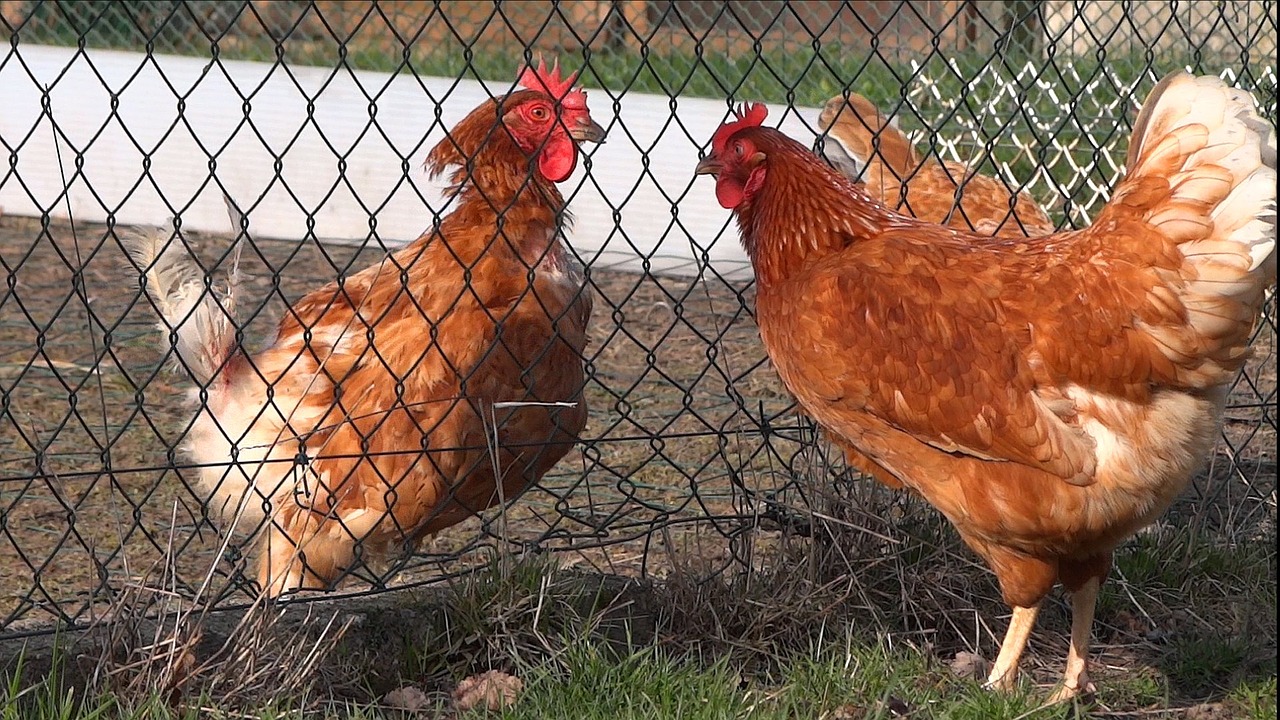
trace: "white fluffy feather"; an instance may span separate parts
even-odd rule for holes
[[[1250,93],[1227,86],[1219,77],[1184,74],[1167,77],[1153,92],[1138,121],[1130,161],[1135,176],[1158,171],[1166,157],[1182,155],[1173,198],[1202,198],[1213,202],[1209,226],[1175,204],[1155,209],[1150,220],[1164,222],[1160,227],[1181,243],[1185,258],[1214,281],[1192,285],[1190,290],[1212,296],[1229,296],[1248,304],[1275,280],[1276,262],[1276,132],[1273,125],[1259,116]],[[1236,268],[1234,278],[1226,277],[1225,268]],[[1203,143],[1200,147],[1187,148],[1186,143]],[[1229,187],[1221,187],[1229,177]],[[1227,259],[1234,254],[1239,261]]]
[[[240,240],[244,235],[243,217],[228,198],[224,197],[233,228],[237,235],[230,278],[226,292],[218,292],[190,252],[185,240],[170,220],[169,227],[158,227],[122,234],[121,240],[127,253],[141,272],[140,284],[151,299],[160,317],[159,328],[170,341],[179,363],[202,386],[214,379],[235,348],[235,308],[239,279]]]

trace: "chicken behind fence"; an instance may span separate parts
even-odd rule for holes
[[[916,218],[986,235],[1006,237],[1037,236],[1053,232],[1055,228],[1049,217],[1025,191],[1018,191],[1002,180],[973,172],[963,164],[922,155],[903,131],[867,99],[851,92],[848,97],[836,96],[826,102],[819,119],[819,126],[825,134],[818,147],[824,158],[850,179],[865,183],[867,192],[891,208]]]
[[[328,588],[368,558],[386,555],[525,491],[569,451],[585,424],[583,352],[591,304],[581,268],[563,244],[564,199],[554,184],[568,178],[578,162],[578,141],[602,141],[604,131],[591,119],[583,90],[543,66],[523,71],[516,91],[478,106],[429,153],[427,164],[433,176],[450,172],[452,211],[432,230],[373,266],[296,300],[284,314],[272,345],[252,356],[236,346],[231,299],[209,292],[181,237],[164,230],[125,238],[179,361],[198,383],[191,393],[199,412],[183,444],[213,511],[233,529],[264,534],[258,581],[270,596],[301,588]]]

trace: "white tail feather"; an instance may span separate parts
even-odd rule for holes
[[[1230,87],[1217,77],[1178,73],[1165,78],[1151,93],[1135,126],[1135,136],[1129,152],[1129,167],[1135,176],[1161,171],[1158,166],[1170,160],[1177,163],[1174,199],[1204,199],[1214,203],[1209,215],[1213,223],[1211,232],[1189,240],[1210,240],[1229,243],[1250,259],[1248,272],[1260,271],[1274,275],[1276,234],[1276,131],[1273,125],[1258,115],[1252,95],[1242,90]],[[1156,208],[1155,215],[1167,214],[1170,208]],[[1224,180],[1230,182],[1224,193],[1219,184]]]
[[[142,272],[140,283],[152,300],[161,319],[157,327],[170,341],[179,363],[198,383],[206,384],[213,380],[236,348],[235,304],[238,290],[240,241],[244,234],[238,213],[226,198],[229,213],[238,236],[229,286],[225,292],[218,292],[195,261],[177,229],[158,227],[122,234],[121,240],[129,256]]]
[[[1180,366],[1180,378],[1193,385],[1219,384],[1230,380],[1243,357],[1266,290],[1276,281],[1276,129],[1258,115],[1252,95],[1211,76],[1196,77],[1181,72],[1163,79],[1153,90],[1137,120],[1127,162],[1130,174],[1116,195],[1141,186],[1141,178],[1159,178],[1169,183],[1169,195],[1146,206],[1144,218],[1183,254],[1183,268],[1165,280],[1187,312],[1186,325],[1147,329],[1167,358]]]

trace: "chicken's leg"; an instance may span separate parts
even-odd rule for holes
[[[1101,579],[1094,576],[1072,594],[1072,625],[1071,638],[1063,684],[1050,698],[1049,703],[1055,703],[1065,701],[1075,697],[1082,692],[1086,694],[1093,693],[1095,689],[1088,676],[1087,669],[1088,648]]]
[[[333,584],[353,562],[355,541],[350,531],[339,521],[332,521],[306,507],[290,502],[272,518],[259,568],[258,582],[268,598],[274,598],[286,592],[305,589],[329,589]]]
[[[1019,662],[1037,618],[1039,607],[1039,603],[1030,607],[1013,606],[1009,627],[986,684],[989,687],[1005,692],[1012,691],[1016,680]]]

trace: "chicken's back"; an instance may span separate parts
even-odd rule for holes
[[[927,162],[913,175],[904,175],[911,187],[898,190],[904,200],[898,209],[925,221],[948,225],[964,230],[972,229],[977,235],[1005,237],[1041,236],[1054,232],[1055,226],[1043,209],[1026,192],[1013,189],[1003,180],[974,172],[964,164],[951,161]]]

